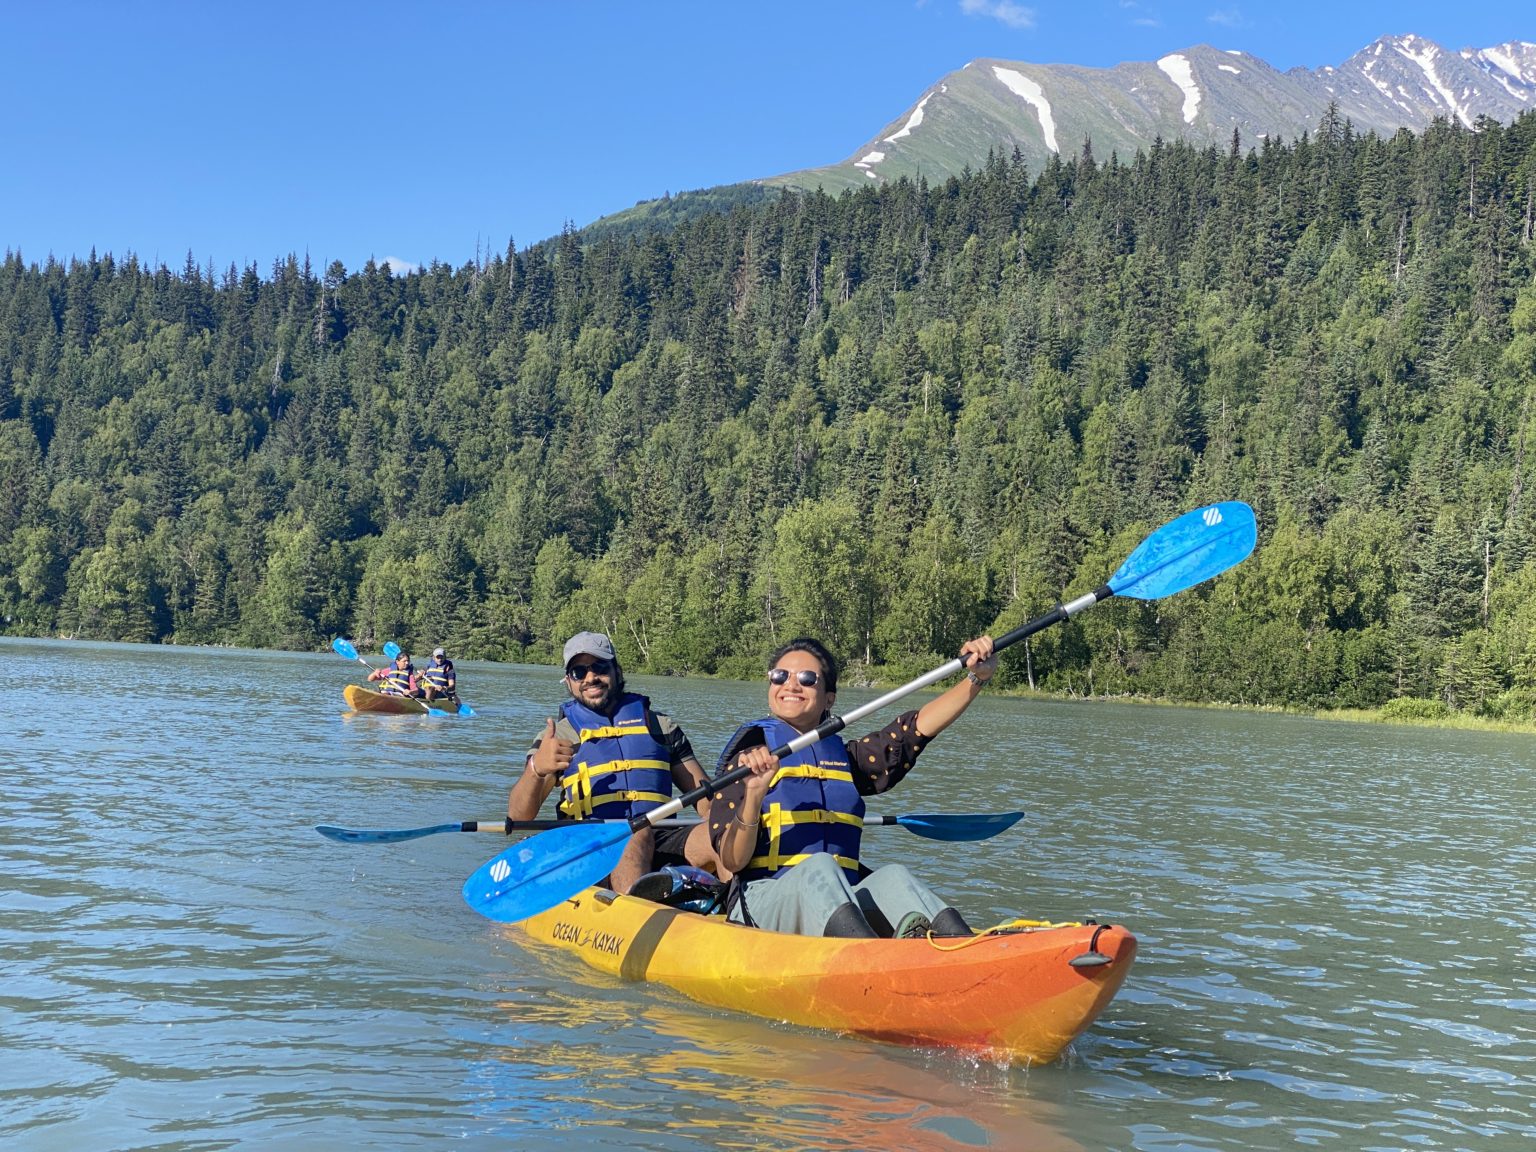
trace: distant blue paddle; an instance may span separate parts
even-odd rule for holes
[[[990,814],[914,814],[891,816],[865,814],[864,826],[899,826],[923,838],[953,842],[977,841],[993,837],[1012,827],[1025,813],[1019,812]],[[551,819],[505,820],[467,821],[406,829],[378,830],[350,829],[324,825],[316,826],[316,831],[326,838],[345,843],[397,843],[445,833],[464,832],[512,833],[558,829],[569,826],[573,821]],[[656,822],[662,827],[692,827],[699,823],[697,819],[672,817]],[[588,823],[629,826],[627,820],[609,820]]]
[[[352,643],[344,638],[336,636],[331,645],[334,651],[346,658],[356,660],[372,671],[376,669],[361,657]],[[438,716],[450,716],[448,712],[433,707],[424,701],[418,699],[407,697],[424,709],[427,714]],[[400,654],[399,646],[389,641],[384,647],[384,653],[392,661]]]
[[[499,854],[475,871],[463,885],[463,896],[474,910],[498,922],[517,922],[557,904],[613,871],[631,834],[666,818],[748,776],[751,770],[743,765],[617,827],[587,822],[543,833]],[[998,651],[1117,594],[1147,601],[1180,592],[1217,575],[1245,559],[1256,545],[1256,522],[1250,506],[1240,502],[1223,502],[1194,510],[1157,529],[1138,546],[1105,585],[1024,624],[994,642]],[[781,758],[843,729],[846,725],[963,669],[966,662],[958,658],[840,717],[834,717],[771,752]]]
[[[333,650],[345,658],[357,661],[372,672],[375,668],[361,657],[354,646],[349,640],[338,636],[331,643]]]

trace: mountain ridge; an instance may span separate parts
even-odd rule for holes
[[[1536,43],[1518,40],[1452,52],[1415,33],[1381,37],[1340,64],[1281,71],[1246,51],[1199,44],[1150,61],[1126,61],[1109,68],[979,58],[942,77],[841,162],[646,200],[581,228],[587,240],[673,226],[700,213],[732,204],[749,204],[785,190],[840,192],[885,180],[922,177],[933,183],[984,165],[989,153],[1018,151],[1036,171],[1055,157],[1089,148],[1099,160],[1149,150],[1157,140],[1179,137],[1204,145],[1251,147],[1269,137],[1282,141],[1315,132],[1332,108],[1358,132],[1390,136],[1402,127],[1420,132],[1441,116],[1472,127],[1482,115],[1505,123],[1536,107]]]
[[[1199,44],[1150,61],[1129,61],[1105,68],[978,58],[930,85],[913,105],[840,162],[762,178],[761,185],[833,191],[879,180],[921,175],[932,181],[984,163],[988,150],[1017,148],[1033,168],[1090,144],[1095,156],[1128,155],[1176,135],[1200,144],[1229,144],[1235,131],[1248,144],[1268,137],[1293,138],[1315,129],[1333,103],[1357,131],[1389,135],[1401,128],[1421,130],[1441,115],[1472,127],[1481,115],[1505,122],[1536,106],[1536,44],[1518,40],[1453,52],[1411,33],[1380,38],[1339,65],[1281,72],[1251,53]]]

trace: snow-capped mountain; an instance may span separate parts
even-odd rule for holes
[[[980,59],[941,79],[900,116],[840,163],[769,178],[767,185],[838,188],[921,173],[931,182],[982,164],[989,150],[1020,151],[1036,169],[1053,154],[1077,155],[1088,141],[1101,162],[1113,151],[1126,159],[1163,137],[1227,147],[1236,131],[1244,151],[1268,137],[1290,140],[1317,129],[1332,102],[1357,131],[1390,135],[1402,127],[1420,131],[1438,116],[1472,127],[1481,116],[1507,123],[1536,104],[1536,44],[1520,41],[1454,53],[1413,34],[1381,38],[1339,66],[1279,72],[1254,55],[1202,45],[1167,55],[1154,62],[1127,62],[1108,69]]]

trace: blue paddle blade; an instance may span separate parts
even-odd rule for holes
[[[393,660],[398,657],[401,651],[399,645],[392,641],[385,643],[382,650],[384,655],[389,659]]]
[[[544,832],[506,850],[477,869],[463,885],[463,896],[470,907],[490,919],[511,924],[558,905],[578,891],[606,877],[618,863],[632,834],[630,826],[574,823],[569,827]]]
[[[458,832],[463,830],[462,822],[409,829],[377,830],[347,829],[334,826],[316,826],[316,831],[324,837],[343,843],[396,843],[443,833]]]
[[[332,642],[332,648],[339,654],[348,659],[359,659],[358,652],[351,642],[341,637],[336,637]]]
[[[466,703],[460,702],[458,715],[466,717],[474,717],[477,713]]]
[[[893,821],[916,835],[933,840],[956,842],[980,841],[995,836],[1010,828],[1024,816],[1023,811],[992,814],[912,814],[896,816]]]
[[[1142,542],[1107,583],[1115,595],[1144,600],[1158,599],[1185,590],[1230,568],[1247,557],[1255,547],[1257,532],[1253,510],[1246,503],[1231,501],[1206,506],[1183,515],[1163,526]]]

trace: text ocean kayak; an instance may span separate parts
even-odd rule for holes
[[[987,934],[971,939],[841,939],[772,933],[590,887],[558,906],[524,921],[521,928],[537,939],[576,953],[592,967],[623,979],[661,983],[703,1003],[791,1023],[851,1033],[882,1041],[951,1048],[993,1059],[1029,1064],[1051,1061],[1098,1016],[1122,984],[1135,957],[1136,938],[1120,927],[1094,924],[1049,925]]]
[[[344,689],[344,696],[348,705],[356,711],[376,712],[400,714],[425,714],[429,709],[423,701],[408,697],[380,693],[355,684],[349,684]],[[459,702],[450,699],[438,698],[431,702],[431,708],[455,714],[459,711]]]

